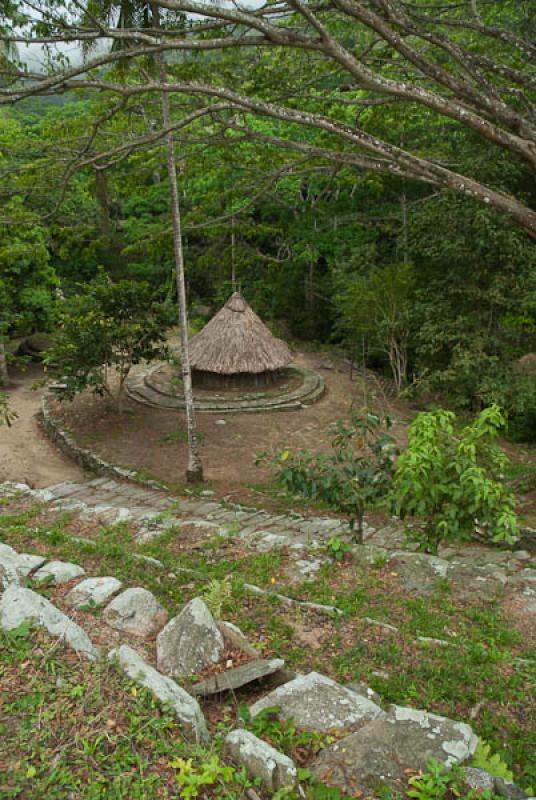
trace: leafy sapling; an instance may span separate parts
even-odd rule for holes
[[[477,523],[488,530],[493,541],[511,543],[515,541],[518,529],[513,496],[506,488],[501,478],[508,462],[507,457],[496,444],[497,435],[506,423],[501,409],[494,405],[481,412],[469,425],[457,431],[455,413],[444,410],[418,414],[408,429],[408,448],[397,459],[393,485],[393,511],[402,518],[411,517],[413,522],[408,534],[420,543],[422,549],[430,553],[437,553],[440,542],[470,538]]]
[[[115,399],[121,413],[125,383],[132,367],[144,360],[149,361],[166,356],[165,331],[171,321],[169,310],[157,300],[151,287],[147,283],[125,280],[113,284],[101,273],[93,282],[79,286],[80,292],[65,303],[62,310],[61,325],[53,346],[47,353],[46,362],[55,366],[61,374],[61,385],[57,392],[60,399],[71,400],[79,393],[88,388],[98,395],[113,395],[110,374],[115,371],[118,381]]]
[[[278,469],[277,480],[289,493],[313,500],[319,500],[335,510],[348,515],[354,542],[363,543],[364,511],[388,495],[397,450],[394,438],[388,432],[393,423],[389,417],[382,419],[377,415],[368,411],[361,412],[353,409],[348,419],[337,421],[332,427],[331,453],[327,455],[322,453],[314,455],[306,451],[291,452],[287,450],[277,454],[273,460]]]

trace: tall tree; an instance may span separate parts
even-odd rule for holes
[[[5,24],[4,42],[29,41],[45,45],[61,42],[95,42],[106,39],[132,44],[124,51],[95,55],[88,64],[72,67],[59,62],[44,74],[27,72],[14,65],[1,71],[13,83],[1,92],[0,102],[10,103],[29,95],[78,88],[108,89],[128,99],[152,92],[181,93],[203,100],[198,112],[219,119],[226,128],[316,157],[448,188],[511,217],[536,236],[536,215],[523,196],[515,197],[499,187],[481,182],[472,173],[460,174],[436,154],[377,134],[369,111],[379,104],[421,114],[439,131],[466,129],[496,150],[504,149],[534,172],[536,159],[534,88],[536,81],[531,63],[536,52],[531,36],[534,24],[529,1],[472,3],[447,2],[407,3],[397,0],[319,0],[295,0],[248,9],[190,0],[154,0],[157,7],[189,15],[184,29],[135,26],[127,28],[103,24],[76,25],[70,12],[84,5],[81,0],[59,3],[54,0],[35,0],[26,32]],[[244,68],[222,69],[214,80],[214,62],[208,62],[205,80],[191,80],[189,70],[184,70],[184,78],[166,84],[152,78],[129,84],[102,74],[102,67],[171,51],[194,52],[236,50],[247,48],[249,71],[261,80],[249,80]],[[251,116],[270,116],[286,124],[278,136],[258,131]],[[316,142],[307,141],[298,129],[305,127],[322,133]],[[269,50],[262,63],[250,58],[261,50]],[[16,80],[30,77],[23,85]]]
[[[170,191],[170,203],[173,231],[173,243],[179,315],[179,324],[181,348],[181,363],[188,441],[188,460],[186,474],[187,480],[192,483],[203,481],[203,471],[197,435],[191,372],[189,357],[187,304],[185,284],[183,240],[181,226],[180,200],[177,177],[174,136],[171,127],[171,117],[169,95],[165,92],[161,92],[162,119],[164,128],[168,131],[165,135],[167,160],[167,168]],[[142,31],[148,27],[161,32],[160,8],[158,2],[145,2],[141,0],[108,0],[104,3],[89,1],[83,13],[83,25],[90,25],[101,20],[111,24],[117,19],[117,32],[127,30],[132,26],[136,26]],[[163,53],[155,50],[153,58],[161,85],[166,85],[166,67]],[[129,42],[115,38],[114,43],[121,52],[128,46]]]

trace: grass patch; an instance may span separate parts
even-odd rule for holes
[[[314,581],[287,577],[288,557],[282,552],[260,553],[246,549],[224,536],[176,529],[139,548],[127,525],[101,526],[91,545],[72,541],[68,529],[72,514],[51,515],[36,504],[21,508],[21,500],[12,500],[12,509],[4,505],[0,519],[0,540],[18,549],[83,564],[89,575],[113,575],[129,586],[143,586],[153,592],[173,615],[190,599],[202,593],[211,580],[229,579],[233,592],[223,600],[222,617],[237,623],[264,654],[284,657],[289,667],[305,672],[315,669],[341,681],[364,680],[387,701],[425,709],[468,722],[513,771],[516,779],[527,786],[536,784],[534,697],[536,670],[534,663],[517,660],[536,658],[527,641],[513,628],[499,606],[476,596],[469,601],[459,603],[446,583],[424,600],[404,593],[382,563],[366,568],[349,562],[332,562],[322,567]],[[247,581],[302,600],[337,606],[345,615],[331,619],[296,607],[287,607],[272,597],[250,595],[242,586]],[[115,790],[124,778],[104,772],[109,793],[82,794],[83,798],[118,797],[167,797],[160,788],[136,795],[142,788],[140,762],[129,764],[130,755],[122,755],[137,783]],[[31,765],[26,755],[15,778],[27,793],[26,772]],[[133,557],[139,553],[159,558],[165,568],[159,569]],[[364,622],[365,616],[397,627],[396,633]],[[447,648],[417,640],[418,636],[448,640]],[[50,793],[41,783],[37,793],[9,796],[68,796]],[[10,711],[19,726],[27,713],[21,708]],[[148,771],[156,786],[166,786],[165,779]],[[29,691],[38,677],[36,670],[23,692]],[[71,769],[79,770],[76,760],[73,767],[64,767],[72,781]],[[160,731],[155,739],[167,741],[167,733]],[[45,748],[45,756],[53,762],[54,754]]]

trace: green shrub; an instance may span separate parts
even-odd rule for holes
[[[323,502],[335,510],[349,515],[351,527],[356,541],[362,543],[364,516],[366,509],[387,495],[390,485],[396,448],[394,438],[387,433],[392,423],[388,416],[383,420],[373,413],[352,411],[348,420],[338,420],[332,427],[333,436],[331,444],[332,454],[314,454],[305,451],[291,452],[287,449],[280,452],[272,460],[278,468],[276,479],[289,494]]]
[[[493,542],[514,542],[518,530],[513,498],[499,478],[508,462],[506,455],[493,443],[506,421],[498,406],[491,406],[480,413],[472,422],[458,433],[455,428],[456,417],[453,412],[442,410],[418,414],[410,426],[408,436],[408,446],[397,461],[393,485],[393,510],[402,518],[413,517],[412,534],[427,552],[436,553],[440,542],[471,537],[477,521],[488,529]]]

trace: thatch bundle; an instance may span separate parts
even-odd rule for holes
[[[193,372],[223,376],[259,376],[264,373],[271,374],[289,364],[292,359],[291,351],[285,342],[274,337],[266,326],[250,307],[239,292],[235,292],[222,308],[190,342],[190,361]]]

